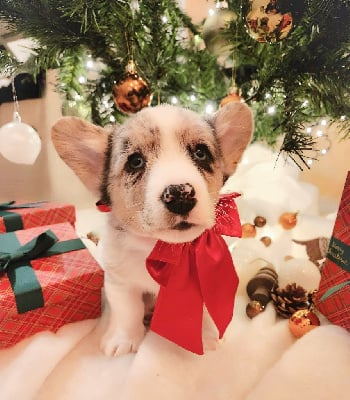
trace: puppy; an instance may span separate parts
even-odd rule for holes
[[[158,240],[175,243],[192,241],[215,224],[215,208],[221,188],[228,177],[234,172],[243,152],[250,140],[253,129],[252,115],[248,107],[241,103],[231,103],[220,109],[212,118],[204,119],[190,110],[168,105],[162,105],[144,109],[110,132],[75,117],[65,117],[58,121],[52,129],[53,142],[60,156],[92,192],[104,203],[110,206],[107,228],[100,242],[100,261],[105,270],[105,292],[110,308],[110,314],[108,328],[102,340],[101,347],[106,355],[118,355],[137,351],[145,333],[143,322],[144,312],[143,293],[158,293],[159,287],[146,270],[145,260]]]

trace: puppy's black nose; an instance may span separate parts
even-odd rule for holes
[[[170,185],[166,187],[161,196],[162,201],[170,212],[180,215],[184,215],[193,209],[197,201],[195,198],[195,191],[192,185],[188,183],[183,184],[175,185]]]

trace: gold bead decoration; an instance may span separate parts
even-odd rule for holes
[[[260,228],[261,227],[265,226],[266,224],[266,218],[262,216],[256,216],[254,220],[254,224],[255,226]]]
[[[272,239],[271,238],[267,236],[264,236],[260,238],[260,241],[267,247],[271,245],[272,241]]]
[[[286,213],[281,214],[279,218],[279,223],[285,230],[289,230],[294,228],[296,226],[297,222],[297,214],[299,213],[288,212],[284,212]]]
[[[254,225],[250,223],[244,223],[242,226],[242,238],[252,238],[256,236],[256,229]]]

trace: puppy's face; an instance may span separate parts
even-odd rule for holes
[[[195,113],[181,108],[166,105],[144,109],[121,125],[108,135],[92,125],[76,119],[66,118],[58,122],[53,129],[53,139],[59,154],[73,169],[86,185],[110,204],[116,227],[144,236],[171,242],[184,242],[193,240],[206,229],[212,227],[215,221],[215,205],[225,178],[233,172],[250,138],[252,130],[252,119],[249,109],[244,105],[238,104],[233,107],[224,107],[212,121],[206,122]],[[68,135],[68,131],[76,133]]]
[[[220,163],[220,149],[212,128],[195,114],[189,111],[169,106],[164,106],[159,109],[146,109],[127,122],[113,133],[109,168],[105,171],[104,190],[110,200],[112,212],[124,228],[139,234],[171,242],[188,241],[192,240],[214,223],[214,209],[218,194],[223,182],[223,173]]]

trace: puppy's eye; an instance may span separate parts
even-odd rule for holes
[[[213,172],[212,165],[213,161],[214,163],[214,158],[211,152],[206,144],[202,143],[197,143],[192,149],[190,146],[187,148],[190,155],[193,161],[197,166],[200,170],[204,170],[208,172]]]
[[[202,161],[203,161],[207,160],[208,156],[208,152],[209,152],[208,148],[204,144],[200,144],[198,145],[197,145],[194,152],[194,156],[197,160]]]
[[[145,160],[142,154],[138,152],[132,154],[128,157],[126,165],[126,169],[130,172],[135,172],[141,169],[145,166]]]

